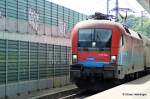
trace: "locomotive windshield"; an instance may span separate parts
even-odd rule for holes
[[[87,28],[88,29],[80,29],[78,35],[78,49],[82,51],[82,50],[93,51],[109,51],[111,46],[112,30],[110,29],[103,29],[99,28],[93,29],[95,28],[91,29]],[[94,41],[95,45],[93,48],[92,44]]]

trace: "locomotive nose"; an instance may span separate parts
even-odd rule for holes
[[[78,64],[81,64],[83,67],[92,68],[102,67],[110,63],[110,52],[79,52],[78,55]]]

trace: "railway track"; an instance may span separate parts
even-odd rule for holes
[[[97,93],[98,92],[94,92],[90,91],[92,92],[85,90],[80,90],[77,92],[72,94],[59,98],[60,99],[82,99],[89,96]]]
[[[67,87],[54,90],[52,90],[43,94],[38,94],[40,95],[30,98],[31,99],[58,99],[62,97],[69,96],[67,95],[73,94],[79,92],[79,89],[74,85],[70,86],[67,86]]]
[[[111,85],[105,89],[98,91],[92,91],[82,90],[78,90],[77,92],[67,95],[63,97],[58,98],[61,99],[82,99],[93,95],[104,91],[117,86],[122,84],[127,83],[131,81],[133,81],[142,77],[146,76],[147,75],[142,75],[142,76],[138,78],[134,78],[130,79],[132,78],[126,80],[119,84],[113,85]]]

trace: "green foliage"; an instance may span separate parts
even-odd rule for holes
[[[133,15],[129,15],[126,20],[127,21],[125,21],[120,18],[120,21],[118,21],[124,24],[128,27],[132,29],[133,30],[145,35],[145,36],[149,36],[150,34],[150,19],[149,18],[144,16],[143,18],[141,17],[137,17]]]

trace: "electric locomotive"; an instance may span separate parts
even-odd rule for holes
[[[126,76],[135,77],[137,77],[144,72],[145,72],[144,57],[144,47],[142,37],[140,34],[129,29],[121,24],[107,20],[87,20],[85,21],[79,22],[74,28],[72,31],[72,63],[70,72],[71,80],[76,83],[77,86],[81,88],[82,87],[87,87],[87,83],[88,85],[91,82],[103,81],[108,79],[112,79],[112,81],[116,81],[120,80],[125,79]]]

